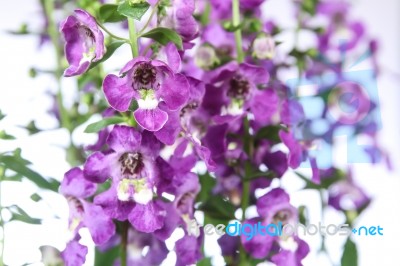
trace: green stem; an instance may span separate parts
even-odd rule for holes
[[[249,159],[245,163],[245,173],[242,179],[242,196],[241,200],[242,218],[242,223],[246,218],[246,210],[249,206],[250,194],[250,182],[253,176],[252,171],[252,165]],[[250,133],[249,128],[250,130],[250,125],[249,121],[246,116],[244,119],[244,128],[245,132],[244,133],[245,137],[244,142],[244,151],[248,154],[249,158],[253,158],[254,148],[254,141]],[[240,260],[239,266],[247,266],[247,254],[242,245],[241,244],[239,256]]]
[[[0,266],[3,266],[4,264],[4,260],[3,262],[4,256],[4,252],[5,236],[4,221],[2,215],[2,208],[3,210],[2,203],[2,198],[1,200],[2,190],[1,192],[2,187],[1,187],[5,173],[5,169],[2,167],[0,167],[0,223],[2,239],[1,240],[1,249],[0,262]]]
[[[127,250],[128,236],[129,222],[126,221],[121,223],[121,248],[120,252],[121,266],[127,266]]]
[[[132,18],[128,18],[129,33],[131,49],[133,58],[137,57],[139,55],[138,48],[138,39],[135,24],[134,20]]]
[[[116,35],[115,35],[107,29],[104,25],[97,21],[96,20],[97,25],[103,30],[110,36],[115,39],[124,41],[128,43],[130,42],[130,40],[122,37],[120,37]]]
[[[236,47],[237,55],[237,61],[241,64],[244,60],[244,55],[242,45],[242,38],[241,29],[239,28],[234,31]],[[240,15],[239,4],[239,0],[232,0],[232,21],[233,27],[236,27],[240,25]]]
[[[162,0],[159,0],[153,8],[148,20],[147,21],[145,25],[143,27],[139,32],[139,35],[141,35],[148,26],[150,23],[158,8],[158,6],[161,1]]]
[[[60,114],[60,119],[61,127],[68,129],[71,133],[72,129],[68,114],[63,104],[63,99],[61,81],[62,71],[63,73],[62,66],[62,52],[61,48],[59,41],[60,40],[59,35],[56,24],[53,17],[54,9],[54,1],[50,0],[44,0],[44,8],[48,22],[48,26],[47,31],[50,36],[53,45],[55,50],[56,62],[57,65],[55,74],[57,83],[58,91],[56,96]]]

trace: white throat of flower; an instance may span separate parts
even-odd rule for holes
[[[244,112],[243,108],[244,102],[243,100],[239,99],[232,99],[231,103],[226,107],[226,106],[223,107],[221,111],[221,115],[234,115],[232,116],[242,115]]]
[[[145,205],[151,201],[153,197],[153,193],[152,189],[147,186],[145,178],[137,179],[131,179],[123,178],[119,183],[117,187],[117,196],[120,201],[128,201],[133,200],[137,203]]]
[[[298,248],[298,244],[294,239],[293,237],[287,237],[286,239],[282,238],[281,237],[279,243],[282,248],[283,249],[288,250],[292,252],[295,252]]]
[[[158,104],[159,101],[156,99],[154,90],[152,89],[141,89],[140,91],[139,89],[140,99],[137,100],[139,109],[152,110],[157,108]]]
[[[85,62],[91,62],[95,57],[95,47],[93,46],[89,48],[88,51],[83,53],[82,56],[81,61],[80,59],[80,64],[81,64]]]

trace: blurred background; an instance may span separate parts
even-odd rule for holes
[[[0,123],[0,130],[6,130],[8,134],[15,135],[16,140],[0,141],[0,152],[21,148],[23,157],[32,162],[32,168],[44,176],[51,176],[60,181],[69,167],[65,159],[65,150],[69,136],[66,130],[51,130],[57,127],[57,120],[48,113],[54,103],[48,93],[55,93],[55,83],[51,77],[40,75],[34,79],[28,76],[32,67],[40,69],[50,69],[56,64],[52,49],[46,46],[40,47],[38,37],[29,35],[17,36],[7,33],[19,28],[22,23],[28,23],[30,29],[40,29],[43,25],[40,6],[36,1],[30,1],[1,1],[0,16],[0,75],[1,79],[0,92],[0,110],[7,115]],[[367,0],[353,0],[353,17],[362,20],[365,24],[369,35],[378,40],[379,48],[378,57],[381,73],[377,81],[380,101],[382,125],[379,137],[380,144],[389,152],[394,170],[389,171],[385,165],[356,164],[352,165],[355,180],[373,199],[372,203],[356,222],[358,226],[380,226],[384,228],[384,236],[359,236],[354,238],[359,251],[359,265],[364,266],[387,265],[395,265],[398,258],[398,249],[400,210],[400,160],[400,87],[400,1],[396,0],[371,1]],[[36,203],[30,199],[37,191],[36,185],[27,182],[2,182],[0,193],[2,206],[19,205],[32,217],[39,217],[43,219],[41,225],[31,225],[17,221],[7,223],[4,229],[5,238],[4,247],[4,262],[8,265],[21,265],[25,263],[32,265],[40,265],[41,255],[39,247],[45,245],[51,245],[62,251],[69,237],[67,228],[68,206],[63,196],[49,192],[41,193],[42,200]],[[321,257],[315,252],[319,239],[306,239],[310,244],[312,252],[304,261],[304,265],[332,265],[332,261],[337,264],[340,259],[341,250],[334,247],[343,245],[343,240],[337,239],[328,240],[327,246],[331,253],[331,258]],[[296,207],[303,204],[312,205],[317,195],[298,192],[299,185],[288,176],[283,184],[292,194],[292,202]],[[271,16],[279,20],[285,19],[288,5],[286,0],[269,0],[264,6],[266,16]],[[89,144],[95,141],[96,135],[83,133],[85,126],[99,119],[99,116],[81,126],[73,135],[73,139],[76,144]],[[68,79],[62,79],[64,98],[67,107],[72,105],[73,100],[77,97],[75,83]],[[334,160],[343,165],[347,164],[346,160],[347,148],[345,139],[338,138],[339,146],[334,152]],[[36,126],[44,131],[30,136],[21,126],[26,125],[32,120],[36,121]],[[324,220],[328,223],[336,223],[336,215],[328,213]],[[212,244],[205,251],[212,255],[218,255]],[[320,216],[311,209],[312,219],[318,223]],[[129,47],[123,47],[117,52],[121,55],[129,52]],[[83,240],[85,244],[91,245],[90,237],[87,233]],[[93,252],[89,252],[88,265],[93,264]],[[217,257],[214,261],[217,266],[220,261]],[[4,211],[5,220],[8,213]]]

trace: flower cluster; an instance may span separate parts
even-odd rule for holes
[[[236,218],[235,211],[241,209],[243,223],[280,223],[285,224],[300,221],[300,214],[285,190],[276,186],[286,173],[305,165],[311,167],[310,178],[296,172],[311,188],[329,191],[329,199],[325,204],[344,212],[348,210],[342,203],[344,197],[354,194],[351,210],[360,211],[370,202],[368,196],[343,172],[333,165],[325,166],[316,152],[318,145],[332,146],[334,132],[345,127],[354,127],[353,134],[366,134],[375,144],[366,150],[374,162],[381,152],[376,143],[377,123],[370,115],[376,106],[359,85],[347,80],[344,67],[337,55],[343,52],[354,52],[367,41],[362,24],[348,20],[349,4],[333,1],[312,1],[311,6],[295,0],[294,5],[300,29],[308,30],[315,40],[314,45],[306,50],[299,50],[296,42],[289,52],[280,46],[280,33],[289,30],[281,27],[271,20],[261,20],[263,0],[203,1],[134,1],[128,0],[119,5],[103,5],[98,14],[111,7],[106,18],[96,18],[84,10],[78,9],[62,23],[60,28],[65,40],[65,53],[69,66],[65,71],[64,76],[87,75],[115,51],[113,39],[131,44],[133,58],[120,63],[118,74],[111,73],[103,77],[102,88],[103,101],[107,106],[103,113],[104,119],[97,143],[87,148],[92,151],[81,168],[76,167],[67,172],[59,190],[68,200],[70,211],[69,227],[74,236],[62,254],[66,265],[82,265],[88,249],[79,243],[79,228],[86,227],[99,249],[104,251],[121,244],[123,256],[114,262],[119,265],[159,265],[170,253],[165,242],[176,230],[183,230],[183,237],[175,242],[176,265],[191,265],[202,259],[203,234],[191,235],[188,226],[196,212],[202,213],[207,220],[227,223]],[[279,265],[299,265],[309,252],[309,245],[297,236],[285,238],[257,236],[250,240],[225,235],[218,240],[224,257],[234,265],[244,261],[269,261]],[[286,82],[284,73],[289,70],[299,71],[299,84],[304,76],[313,80],[332,73],[332,77],[315,89],[312,96],[323,104],[320,110],[310,118],[309,111],[297,92]],[[353,96],[361,102],[353,116],[342,113],[332,119],[332,110],[337,97],[353,92],[349,100],[343,99],[350,109],[354,104]],[[99,21],[114,22],[128,19],[130,39],[125,39],[110,33]],[[351,37],[347,43],[336,44],[337,34],[344,28]],[[139,13],[148,8],[152,10],[147,22],[141,23]],[[254,204],[258,212],[252,217],[246,215],[246,210]],[[101,28],[111,36],[105,40]],[[139,32],[135,29],[140,25],[144,27]],[[318,25],[324,18],[328,23]]]

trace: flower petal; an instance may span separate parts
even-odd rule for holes
[[[96,192],[97,186],[93,183],[86,180],[81,169],[76,167],[65,173],[64,178],[61,183],[60,187],[60,191],[63,195],[68,196],[72,196],[78,198],[86,198],[92,196]]]
[[[156,109],[139,109],[134,112],[134,116],[139,125],[145,129],[149,131],[157,131],[161,129],[164,126],[168,119],[168,114],[157,107]]]
[[[167,78],[162,85],[159,93],[160,97],[164,100],[170,110],[176,110],[183,106],[187,101],[189,97],[189,83],[185,76],[181,74],[176,74],[171,78]]]
[[[104,154],[100,152],[96,152],[94,153],[88,157],[84,166],[84,170],[83,171],[86,179],[92,181],[90,182],[99,183],[104,183],[110,176],[110,168],[109,170],[110,162],[110,156],[104,155]]]
[[[149,233],[153,232],[158,229],[162,228],[166,214],[165,210],[156,203],[155,202],[151,202],[145,205],[140,204],[136,204],[135,208],[133,209],[128,218],[130,222],[137,230],[142,232]]]
[[[250,102],[251,110],[255,117],[255,121],[265,124],[270,122],[272,116],[274,115],[278,108],[279,99],[278,96],[274,90],[269,89],[264,91],[254,94]]]
[[[71,240],[67,245],[65,249],[61,254],[61,256],[64,260],[65,266],[80,266],[84,264],[86,259],[86,256],[88,252],[88,248],[87,247],[82,245],[76,240]]]
[[[103,82],[103,88],[105,96],[107,100],[111,107],[121,112],[127,111],[133,98],[135,94],[131,86],[129,86],[129,82],[124,78],[120,78],[115,75],[111,74],[106,76]]]
[[[99,206],[90,203],[84,202],[84,222],[86,227],[88,228],[93,240],[96,245],[100,245],[106,243],[115,233],[115,225],[109,216],[107,216],[103,209]]]
[[[126,126],[115,125],[108,137],[107,142],[110,148],[117,152],[121,152],[134,151],[138,150],[142,140],[142,137],[140,133],[134,128]]]
[[[94,203],[102,207],[105,213],[112,218],[121,221],[127,220],[129,214],[132,210],[135,204],[132,202],[123,202],[118,200],[116,186],[114,185],[109,189],[101,193],[94,198]]]

